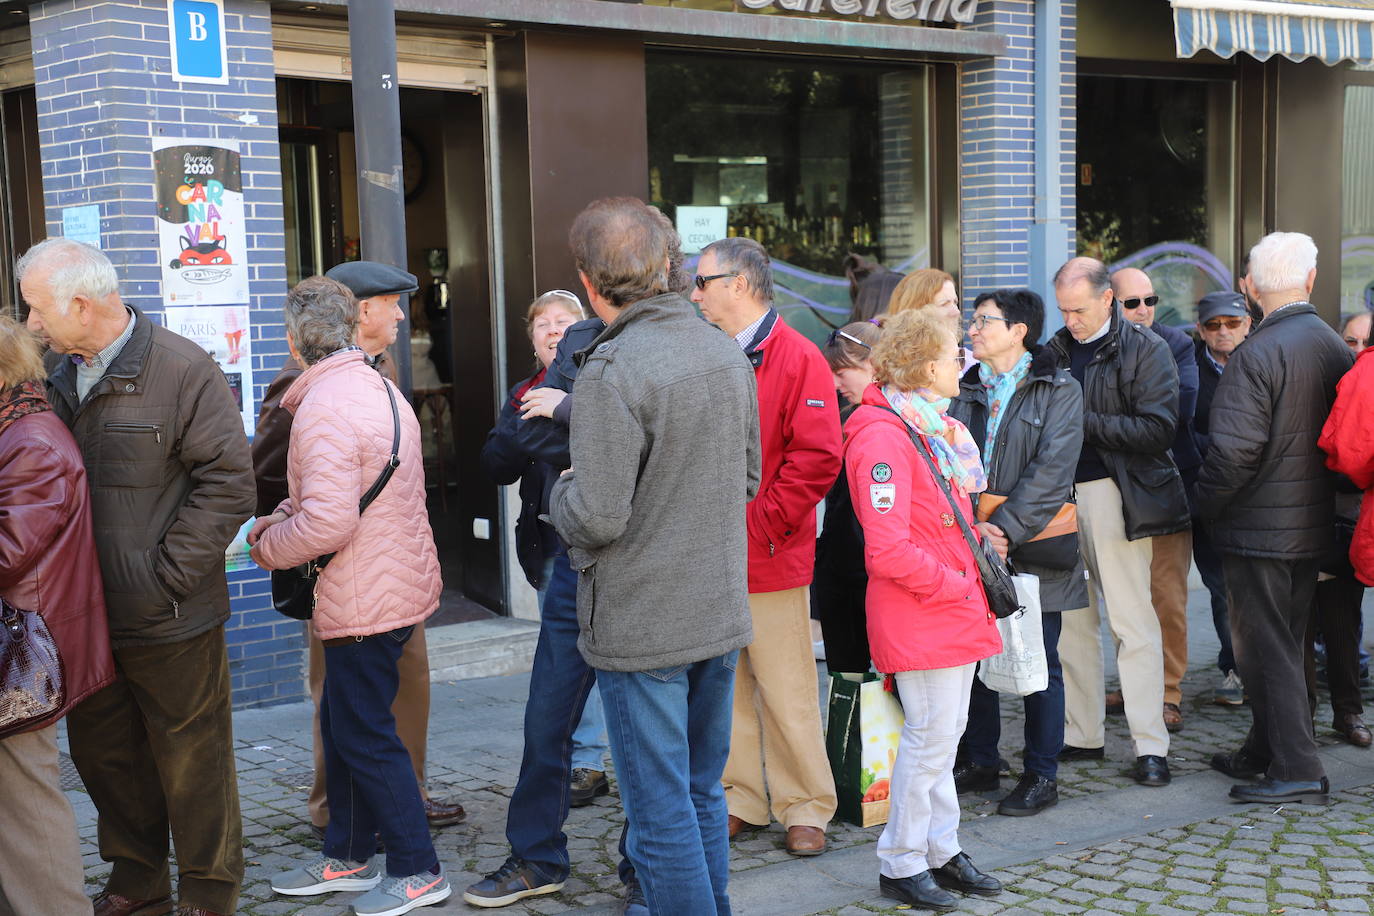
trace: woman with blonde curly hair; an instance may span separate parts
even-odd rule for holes
[[[952,771],[959,737],[965,728],[975,663],[1000,651],[1000,638],[979,579],[977,564],[954,511],[974,524],[970,495],[987,486],[978,447],[966,427],[946,414],[951,398],[958,396],[962,363],[955,336],[943,315],[924,309],[889,316],[871,357],[876,379],[845,427],[845,467],[853,505],[864,533],[869,643],[875,668],[893,679],[906,716],[891,777],[889,821],[878,843],[881,894],[920,908],[949,909],[957,902],[949,890],[988,896],[1001,892],[1000,882],[978,870],[960,848],[957,835],[960,812]]]

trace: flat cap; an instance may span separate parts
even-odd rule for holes
[[[1246,317],[1250,314],[1247,308],[1243,295],[1237,292],[1225,291],[1217,291],[1204,295],[1198,304],[1198,323],[1204,323],[1214,317],[1223,316]]]
[[[413,274],[394,266],[378,262],[361,260],[341,263],[326,272],[325,276],[347,286],[359,300],[375,296],[413,293],[418,290],[417,278]]]

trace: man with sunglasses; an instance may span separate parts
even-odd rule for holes
[[[1179,731],[1183,728],[1181,681],[1187,670],[1187,578],[1192,554],[1192,533],[1188,527],[1176,533],[1154,536],[1151,569],[1152,602],[1160,623],[1164,652],[1164,722],[1170,732]],[[1178,371],[1178,423],[1171,454],[1190,493],[1202,460],[1192,436],[1192,423],[1198,392],[1198,367],[1192,338],[1184,331],[1155,321],[1158,298],[1148,274],[1136,268],[1122,268],[1111,275],[1112,286],[1127,319],[1150,329],[1168,344]],[[1108,711],[1124,711],[1119,692],[1107,699]]]
[[[1205,457],[1210,439],[1210,414],[1213,397],[1230,356],[1250,332],[1252,320],[1245,296],[1239,292],[1217,291],[1206,295],[1199,301],[1197,327],[1200,339],[1194,346],[1199,374],[1198,400],[1194,416],[1193,435],[1199,454]],[[1219,705],[1240,706],[1244,704],[1244,687],[1236,668],[1231,639],[1226,590],[1221,557],[1213,545],[1206,525],[1195,517],[1193,527],[1193,556],[1203,582],[1209,593],[1215,630],[1220,646],[1217,663],[1223,678],[1221,685],[1214,691],[1213,702]]]

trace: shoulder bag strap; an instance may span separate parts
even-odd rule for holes
[[[382,383],[389,399],[393,422],[393,444],[389,460],[377,479],[360,500],[359,508],[360,514],[377,498],[384,489],[399,465],[400,426],[398,410],[394,394],[390,385],[383,378]]]
[[[917,452],[921,455],[947,500],[970,548],[976,558],[981,547],[953,496],[952,489],[920,441],[918,435],[905,421],[898,412],[889,407],[881,407],[897,417],[908,434]]]

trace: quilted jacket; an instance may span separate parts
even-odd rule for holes
[[[268,569],[288,568],[331,552],[338,552],[319,577],[313,627],[318,639],[373,635],[420,623],[436,610],[442,584],[437,555],[425,505],[425,483],[418,421],[403,395],[365,364],[363,352],[353,349],[328,356],[306,369],[282,398],[282,406],[293,414],[287,469],[289,496],[277,509],[289,517],[264,531],[253,554]],[[393,419],[383,386],[392,387],[401,422],[400,463],[387,486],[360,517],[359,501],[388,461],[393,439]]]
[[[1322,430],[1318,445],[1327,455],[1326,462],[1328,467],[1349,477],[1352,482],[1365,491],[1350,551],[1350,560],[1359,579],[1367,585],[1374,584],[1374,421],[1370,420],[1374,412],[1374,347],[1361,352],[1353,367],[1339,382],[1334,404]]]

